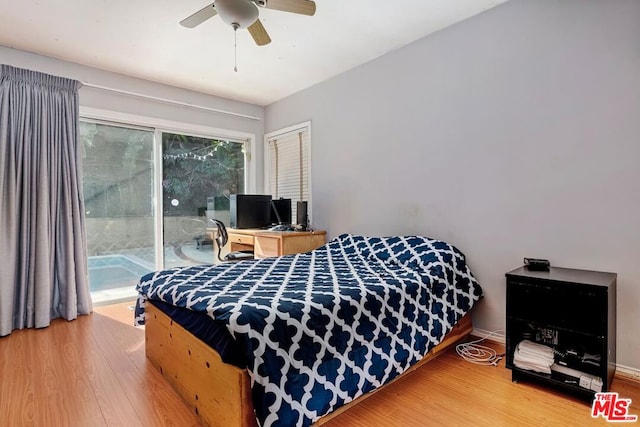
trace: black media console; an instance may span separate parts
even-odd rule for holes
[[[547,271],[532,271],[523,266],[506,274],[506,367],[512,370],[512,381],[527,380],[540,382],[589,400],[598,392],[609,391],[616,367],[616,273],[611,273],[552,267]],[[525,339],[554,349],[554,363],[550,374],[519,368],[514,363],[514,353],[519,343]]]

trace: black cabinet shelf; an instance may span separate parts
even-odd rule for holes
[[[509,316],[511,322],[519,322],[526,323],[532,325],[537,328],[546,329],[552,328],[559,331],[563,331],[570,332],[575,335],[582,335],[590,337],[596,337],[600,339],[605,339],[607,335],[600,335],[589,332],[582,331],[570,328],[563,327],[553,323],[536,321],[516,316]]]
[[[512,370],[512,381],[517,382],[521,380],[526,380],[557,388],[586,400],[591,400],[593,397],[595,392],[591,390],[588,390],[576,384],[572,384],[555,378],[551,375],[518,369]]]
[[[529,271],[524,266],[506,273],[507,292],[506,311],[506,367],[512,371],[512,381],[531,380],[586,398],[593,398],[595,393],[608,391],[615,372],[616,352],[616,274],[602,272],[551,267],[549,271]],[[518,344],[525,340],[552,348],[554,352],[554,364],[551,374],[538,372],[516,366],[514,362],[514,354]]]

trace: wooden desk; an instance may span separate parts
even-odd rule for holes
[[[234,229],[228,228],[227,231],[229,239],[230,251],[247,250],[253,250],[256,258],[262,258],[273,257],[291,254],[307,252],[326,244],[326,231],[321,230],[313,231],[271,231],[259,229]],[[216,229],[211,228],[206,230],[213,235],[216,231]]]

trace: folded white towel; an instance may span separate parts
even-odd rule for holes
[[[546,363],[553,363],[554,359],[553,357],[544,356],[524,351],[520,349],[518,349],[519,355],[523,358],[533,359],[543,361]]]
[[[521,369],[531,370],[542,373],[551,374],[551,366],[554,362],[554,353],[552,348],[526,340],[524,340],[518,344],[514,353],[514,365]]]
[[[514,365],[521,369],[532,370],[538,372],[550,374],[551,372],[550,367],[553,361],[550,362],[539,359],[531,358],[524,356],[524,357],[520,354],[517,348],[514,354]]]
[[[524,353],[529,354],[533,354],[541,356],[541,357],[553,359],[554,355],[554,352],[552,348],[542,344],[538,344],[527,340],[522,340],[518,345],[519,350]]]

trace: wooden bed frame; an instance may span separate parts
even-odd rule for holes
[[[145,346],[147,357],[176,390],[205,426],[226,427],[249,427],[258,426],[254,413],[251,395],[250,380],[247,370],[224,363],[216,351],[198,339],[151,304],[146,304]],[[423,359],[397,378],[385,385],[356,399],[321,418],[313,425],[320,425],[352,407],[399,378],[418,368],[469,334],[472,330],[471,317],[467,313],[439,345],[435,346]]]

